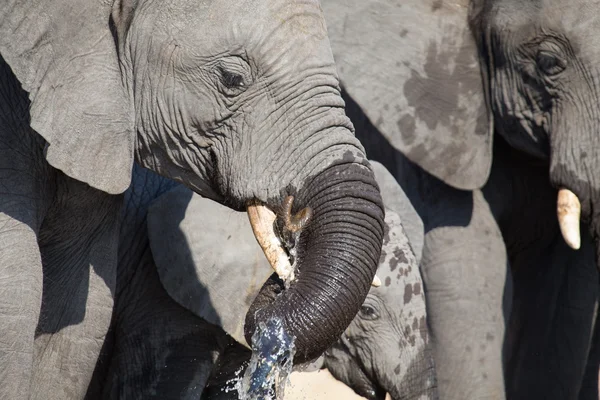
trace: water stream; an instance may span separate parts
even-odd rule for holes
[[[252,357],[243,377],[236,382],[235,389],[239,392],[239,400],[279,400],[283,399],[285,386],[292,371],[293,359],[295,352],[294,338],[286,333],[281,320],[276,318],[272,318],[265,322],[260,322],[252,338]]]

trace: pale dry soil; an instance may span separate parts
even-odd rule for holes
[[[291,376],[291,383],[286,387],[285,394],[285,400],[365,400],[365,398],[357,395],[349,388],[345,385],[331,376],[327,369],[313,372],[294,372]]]

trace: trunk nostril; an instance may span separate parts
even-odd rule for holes
[[[292,210],[294,198],[293,196],[287,196],[283,203],[283,209],[284,229],[292,233],[296,233],[302,230],[310,221],[313,215],[311,207],[306,207],[295,214],[292,214]]]

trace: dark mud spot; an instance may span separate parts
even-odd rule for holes
[[[414,295],[418,295],[421,294],[421,285],[418,281],[417,283],[413,284],[413,291]]]
[[[411,145],[414,141],[416,137],[415,133],[416,127],[416,123],[414,117],[409,114],[404,114],[397,122],[398,129],[402,134],[403,138],[407,145]]]
[[[384,230],[383,245],[384,245],[388,244],[390,240],[390,235],[389,237],[390,230],[389,226],[385,221],[384,224]]]
[[[470,138],[474,135],[487,135],[487,116],[482,96],[481,77],[478,66],[477,53],[471,34],[468,30],[453,28],[448,24],[448,33],[439,41],[431,41],[428,46],[424,63],[411,69],[410,78],[404,83],[403,92],[415,125],[407,118],[402,117],[397,123],[403,140],[409,148],[405,151],[410,160],[430,160],[432,146],[441,146],[443,150],[435,152],[438,156],[435,161],[444,164],[444,176],[453,176],[468,162],[473,160],[474,150],[480,143],[471,143]],[[431,7],[434,12],[442,7],[442,0],[436,0]],[[433,137],[431,130],[436,132],[436,140],[427,140]]]
[[[405,305],[409,303],[411,301],[413,294],[413,288],[411,284],[407,284],[405,287],[404,296],[404,303]]]

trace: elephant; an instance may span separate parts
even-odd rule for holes
[[[391,173],[376,161],[372,163],[386,208],[386,224],[388,229],[377,274],[382,283],[381,287],[372,288],[359,312],[342,336],[324,355],[322,366],[327,368],[334,376],[349,386],[358,394],[369,399],[385,399],[386,392],[394,399],[438,399],[435,369],[426,320],[424,291],[418,267],[422,251],[424,236],[423,223]],[[410,247],[407,251],[402,236],[392,232],[401,226],[406,233]],[[415,346],[422,354],[415,358]],[[405,260],[409,260],[408,265],[402,265]]]
[[[247,216],[194,193],[184,186],[159,176],[148,170],[136,167],[132,186],[126,193],[119,249],[119,266],[116,301],[109,337],[88,392],[88,398],[106,398],[155,397],[163,399],[238,399],[238,391],[228,390],[247,364],[251,354],[244,336],[244,318],[263,282],[273,271],[252,233]],[[384,244],[377,273],[381,286],[371,288],[359,312],[339,340],[324,353],[311,368],[328,368],[334,376],[368,399],[384,399],[387,392],[393,399],[408,398],[437,399],[435,373],[426,323],[424,296],[417,262],[423,245],[423,224],[391,174],[380,164],[373,162],[372,166],[386,207]]]
[[[286,288],[267,282],[247,315],[244,336],[250,339],[258,322],[277,317],[296,342],[295,362],[302,363],[316,358],[339,337],[358,312],[368,292],[376,270],[383,240],[384,208],[372,171],[346,114],[320,4],[316,0],[168,1],[129,0],[73,1],[8,0],[0,9],[0,187],[0,249],[2,289],[0,295],[0,397],[9,399],[52,398],[80,398],[85,395],[108,332],[118,288],[118,246],[123,193],[130,185],[134,161],[233,209],[250,211],[257,235],[275,266],[289,270]],[[266,225],[267,220],[276,221],[277,230]]]
[[[322,5],[349,115],[369,158],[380,162],[392,172],[424,222],[425,236],[421,267],[440,397],[446,399],[597,398],[598,358],[592,336],[598,295],[598,218],[597,149],[588,132],[597,129],[597,52],[588,37],[597,18],[591,2],[523,1],[496,0],[448,1],[359,1],[323,0]]]

